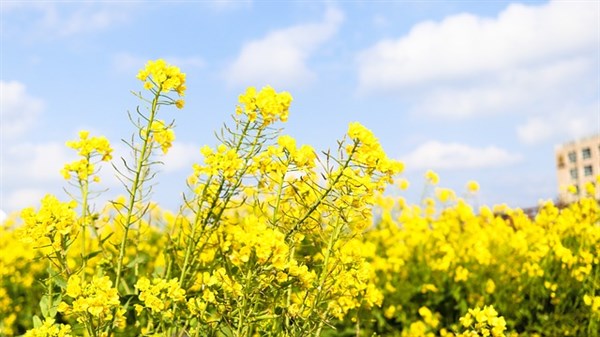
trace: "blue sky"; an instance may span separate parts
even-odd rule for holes
[[[185,110],[162,110],[164,119],[176,118],[176,142],[162,168],[154,199],[168,208],[176,208],[192,163],[200,161],[199,147],[216,143],[213,134],[232,114],[239,94],[249,85],[272,87],[291,92],[294,97],[290,118],[283,131],[320,150],[334,147],[349,123],[357,120],[373,130],[390,156],[404,160],[411,188],[403,194],[417,202],[423,187],[423,174],[429,167],[441,175],[441,186],[463,191],[465,183],[472,178],[481,184],[479,203],[527,207],[558,196],[553,150],[557,144],[600,132],[600,4],[596,1],[338,1],[212,1],[140,1],[54,2],[2,0],[1,5],[1,149],[0,210],[11,212],[36,203],[47,192],[66,198],[62,188],[66,185],[58,170],[75,156],[63,143],[76,137],[80,128],[106,136],[115,144],[132,133],[125,114],[139,103],[130,91],[142,88],[135,75],[148,59],[164,58],[187,72],[188,86]],[[122,189],[105,168],[106,199],[122,193]],[[121,145],[116,153],[125,153]]]

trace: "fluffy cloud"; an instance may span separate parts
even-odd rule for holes
[[[6,199],[8,208],[14,211],[22,209],[28,207],[37,207],[40,201],[46,193],[44,190],[36,188],[22,188],[13,191]]]
[[[434,169],[477,169],[507,166],[515,163],[521,160],[521,156],[517,154],[512,154],[505,150],[494,146],[484,147],[480,148],[458,143],[443,143],[436,141],[428,141],[419,146],[412,152],[402,158],[406,164],[407,170]]]
[[[316,49],[334,36],[343,20],[342,13],[330,7],[325,14],[324,20],[319,23],[312,23],[299,25],[271,32],[261,39],[248,42],[244,44],[238,57],[225,72],[225,78],[231,85],[262,85],[269,84],[279,87],[288,87],[301,85],[309,82],[316,77],[306,64],[307,60]]]
[[[44,107],[44,103],[41,99],[33,97],[27,93],[26,86],[22,83],[15,81],[0,81],[0,134],[2,138],[11,138],[20,135],[32,125],[37,117]]]
[[[191,168],[192,164],[196,162],[200,162],[201,155],[200,154],[200,146],[190,143],[174,142],[172,147],[162,161],[163,161],[164,165],[162,168],[166,172],[171,172],[188,169],[186,170],[191,173]]]
[[[509,113],[521,113],[534,114],[542,112],[546,114],[554,109],[563,102],[587,95],[585,90],[581,90],[586,77],[593,66],[593,61],[589,59],[578,58],[559,61],[547,64],[533,65],[527,68],[511,69],[489,76],[487,80],[464,83],[457,82],[450,86],[432,84],[426,92],[421,92],[417,95],[420,99],[412,105],[413,112],[421,114],[459,118],[490,114]]]
[[[517,126],[517,135],[520,141],[527,145],[534,145],[549,141],[561,142],[565,140],[570,140],[580,138],[591,134],[600,132],[600,113],[597,106],[589,109],[568,109],[554,115],[543,117],[535,116],[530,118],[524,123]]]
[[[74,160],[76,156],[74,152],[69,150],[64,144],[57,142],[49,142],[40,144],[26,143],[15,144],[5,150],[3,154],[3,161],[4,165],[3,172],[4,178],[8,181],[35,181],[40,182],[59,181],[63,179],[60,172],[65,163],[69,162]]]
[[[7,34],[37,40],[51,40],[57,38],[68,38],[76,35],[100,31],[112,28],[129,20],[130,9],[134,8],[137,5],[132,3],[120,4],[112,3],[109,5],[89,3],[79,6],[61,6],[57,3],[36,1],[38,2],[12,2],[12,4],[2,8],[3,12],[17,13],[26,11],[35,13],[37,16],[26,25],[21,25],[17,27],[9,27]],[[18,14],[13,16],[18,19]]]
[[[579,55],[579,53],[595,49],[597,41],[597,33],[592,28],[597,22],[597,4],[553,2],[542,6],[511,5],[494,19],[479,17],[469,14],[463,14],[451,16],[438,23],[429,21],[418,24],[412,28],[408,35],[396,40],[385,40],[366,50],[360,57],[360,83],[367,88],[378,89],[400,88],[435,81],[478,77],[482,75],[522,67],[540,61]]]
[[[532,5],[511,4],[494,19],[467,14],[450,16],[439,22],[427,21],[415,25],[408,34],[397,39],[381,41],[361,53],[358,58],[360,90],[365,93],[386,92],[395,94],[408,102],[414,113],[454,118],[462,118],[491,113],[520,114],[526,113],[541,118],[550,115],[557,115],[564,105],[577,106],[591,100],[597,101],[597,78],[598,64],[597,59],[598,31],[589,27],[596,27],[598,20],[598,2],[556,2],[536,6]]]

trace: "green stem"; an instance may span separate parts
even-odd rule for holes
[[[238,320],[237,324],[238,326],[236,336],[242,336],[242,332],[243,332],[242,328],[247,328],[248,332],[251,332],[251,327],[245,325],[249,325],[244,323],[244,316],[250,317],[250,313],[246,314],[246,307],[248,303],[247,298],[247,290],[249,286],[249,283],[252,278],[252,270],[249,268],[248,272],[244,281],[244,293],[243,297],[242,306],[238,313]]]
[[[83,281],[85,278],[85,271],[87,263],[86,254],[86,236],[88,213],[88,202],[89,182],[87,178],[81,182],[82,204],[82,214],[81,237],[81,241],[82,249],[81,247],[82,259],[82,269],[83,271],[81,276]],[[90,159],[88,155],[87,161],[88,159],[88,163]]]
[[[151,108],[150,115],[143,139],[142,149],[136,163],[134,180],[128,202],[127,209],[127,214],[125,220],[125,225],[124,232],[120,247],[116,273],[115,285],[118,289],[120,282],[127,239],[128,234],[133,216],[136,199],[136,195],[141,188],[143,183],[142,174],[144,162],[146,161],[152,149],[150,142],[151,127],[158,109],[158,101],[161,88],[159,88],[155,94]]]
[[[312,304],[311,313],[315,311],[315,306],[320,302],[323,291],[325,280],[329,272],[328,266],[330,257],[334,246],[338,239],[342,228],[344,224],[340,222],[340,218],[338,218],[335,225],[332,235],[329,237],[327,250],[326,250],[324,258],[324,266],[319,278],[319,285],[317,289],[317,293],[314,300]],[[318,326],[315,336],[320,336],[324,323],[324,319],[321,319]]]

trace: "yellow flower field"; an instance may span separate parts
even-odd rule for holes
[[[0,336],[477,336],[600,336],[600,205],[591,196],[561,209],[547,201],[532,219],[521,210],[500,206],[474,208],[468,203],[475,200],[480,185],[471,180],[460,193],[439,186],[438,174],[429,170],[423,178],[430,192],[418,206],[385,192],[387,188],[406,189],[409,183],[401,177],[403,164],[387,156],[375,135],[361,124],[352,122],[334,149],[321,153],[278,130],[288,117],[292,95],[269,88],[250,88],[240,96],[232,118],[220,134],[218,146],[200,148],[197,163],[191,168],[179,210],[165,210],[151,201],[150,186],[160,180],[157,169],[175,139],[174,124],[165,122],[171,109],[185,107],[186,76],[178,68],[160,60],[150,61],[138,74],[142,90],[138,94],[141,105],[132,116],[131,156],[118,174],[123,184],[123,195],[105,205],[94,205],[93,191],[103,190],[97,170],[113,161],[109,140],[82,130],[78,140],[66,142],[81,158],[65,165],[61,173],[76,189],[71,189],[72,200],[60,200],[50,194],[42,199],[40,208],[26,208],[0,225]]]

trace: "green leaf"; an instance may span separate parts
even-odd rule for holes
[[[47,319],[50,318],[54,318],[56,315],[58,306],[62,300],[62,296],[59,294],[55,295],[53,299],[47,294],[42,296],[39,304],[41,311],[43,317]]]
[[[42,326],[42,322],[40,318],[36,315],[34,315],[33,318],[33,326],[34,328],[38,328]]]
[[[101,252],[102,254],[102,250],[97,251],[91,252],[84,257],[84,258],[86,261],[100,254]]]
[[[66,289],[67,283],[66,279],[61,275],[56,275],[54,278],[54,283],[62,289]]]
[[[50,309],[50,301],[51,303],[50,297],[48,294],[44,294],[46,295],[43,295],[39,303],[42,315],[45,318],[53,318],[53,316],[51,317],[49,307]]]
[[[146,258],[145,258],[141,256],[136,256],[133,260],[129,262],[126,266],[128,268],[134,267],[136,265],[142,263],[146,261]]]
[[[100,244],[102,245],[115,233],[110,233],[110,234],[100,240]]]

